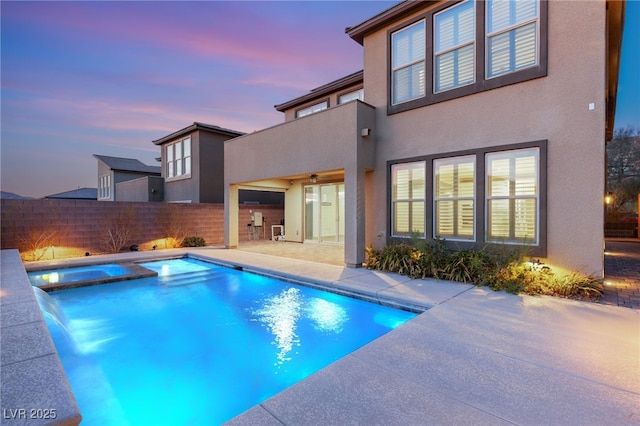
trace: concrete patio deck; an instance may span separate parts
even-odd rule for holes
[[[548,297],[517,296],[466,285],[428,280],[410,280],[405,277],[361,269],[351,269],[234,250],[201,250],[198,254],[228,262],[257,267],[285,277],[325,282],[330,286],[374,293],[380,298],[391,294],[393,299],[433,306],[418,317],[230,421],[233,425],[280,424],[295,425],[368,424],[640,424],[640,311],[620,307]]]
[[[599,424],[640,424],[640,310],[548,297],[517,296],[462,284],[430,280],[413,280],[397,275],[245,251],[242,247],[238,250],[205,248],[112,255],[107,260],[141,258],[189,252],[196,256],[295,281],[302,281],[405,306],[430,308],[421,315],[231,420],[231,425],[432,424]]]

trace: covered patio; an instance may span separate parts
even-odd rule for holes
[[[342,266],[359,267],[364,262],[365,250],[365,175],[375,167],[375,135],[371,133],[375,126],[375,108],[361,101],[354,101],[308,116],[292,120],[273,127],[236,138],[225,143],[225,247],[230,248],[239,248],[238,209],[238,191],[243,189],[284,192],[284,233],[287,242],[306,243],[310,240],[322,241],[322,234],[316,234],[317,223],[312,220],[308,205],[315,202],[318,209],[329,208],[333,205],[340,205],[340,214],[334,215],[340,222],[332,242],[338,243],[343,247]],[[336,196],[325,200],[322,193],[324,188]]]
[[[266,240],[253,240],[239,243],[237,250],[262,255],[274,256],[308,261],[339,266],[345,266],[344,257],[344,247],[339,244],[325,244],[305,243],[285,242]]]

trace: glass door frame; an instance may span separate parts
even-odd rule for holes
[[[344,182],[329,182],[331,183],[313,184],[308,184],[303,186],[303,212],[304,242],[335,244],[343,245],[345,236],[344,227],[344,214],[345,210],[344,189]],[[330,201],[325,195],[332,195],[329,193],[323,193],[323,188],[334,187],[333,194]],[[332,228],[331,224],[323,223],[327,219],[335,224],[333,228],[330,232],[324,232],[327,228]],[[328,215],[326,207],[330,207],[335,205],[334,211]]]

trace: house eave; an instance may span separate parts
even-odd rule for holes
[[[345,29],[345,33],[355,41],[362,45],[365,36],[379,29],[380,28],[405,17],[413,13],[418,10],[430,7],[435,4],[443,0],[437,1],[406,0],[390,8],[357,25]]]
[[[612,140],[614,132],[616,105],[621,54],[625,15],[625,0],[607,0],[607,48],[606,91],[605,96],[607,108],[606,115],[606,141]]]
[[[182,129],[172,133],[159,139],[152,141],[155,145],[161,145],[164,143],[171,141],[175,139],[189,134],[197,130],[203,130],[234,138],[240,136],[244,135],[245,133],[205,123],[199,122],[194,122],[193,124]]]
[[[344,88],[358,84],[363,82],[363,69],[347,76],[326,84],[317,88],[313,89],[308,93],[304,95],[281,104],[275,105],[274,108],[280,112],[293,108],[315,99],[326,97],[328,94],[336,92]]]

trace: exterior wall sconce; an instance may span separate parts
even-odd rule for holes
[[[361,131],[361,137],[368,137],[370,134],[371,133],[371,129],[369,128],[362,128]]]
[[[316,183],[317,181],[318,175],[314,174],[310,175],[310,182],[312,183]]]
[[[613,199],[613,194],[610,192],[608,192],[605,197],[605,203],[606,205],[610,205]]]

